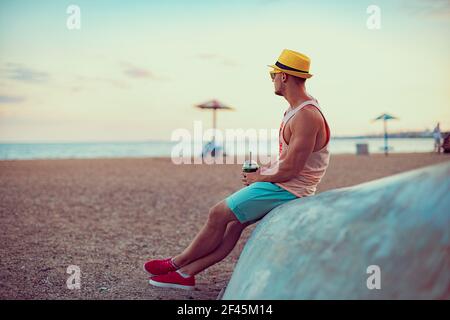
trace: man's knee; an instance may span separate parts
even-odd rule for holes
[[[235,217],[224,201],[222,201],[215,205],[209,210],[208,223],[215,225],[220,224],[218,225],[223,225],[233,221],[239,222]]]
[[[236,220],[237,221],[232,221],[228,223],[227,228],[230,232],[234,232],[235,233],[243,231],[250,223],[242,223]]]

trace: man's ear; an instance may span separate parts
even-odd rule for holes
[[[288,81],[287,80],[287,75],[285,73],[281,73],[281,80],[284,82]]]

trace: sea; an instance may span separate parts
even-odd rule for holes
[[[189,143],[174,141],[123,141],[121,142],[41,142],[0,143],[0,160],[50,159],[106,158],[132,158],[184,156],[188,154],[195,156],[200,156],[205,143],[201,141]],[[255,154],[274,155],[278,154],[278,141],[274,140],[258,141],[238,141],[234,140],[220,144],[227,155],[239,155],[248,154],[249,150]],[[356,154],[356,144],[367,144],[369,153],[384,153],[384,138],[332,138],[329,145],[329,149],[332,154]],[[403,153],[432,152],[434,143],[433,138],[390,138],[388,141],[390,153]]]

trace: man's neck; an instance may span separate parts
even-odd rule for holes
[[[304,86],[303,86],[296,90],[291,92],[285,96],[284,97],[288,102],[291,108],[294,108],[298,106],[303,102],[311,99],[312,98],[308,95]]]

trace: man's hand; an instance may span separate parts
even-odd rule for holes
[[[259,169],[255,172],[242,172],[241,175],[242,175],[241,180],[245,186],[247,186],[255,182],[258,182],[260,178],[260,169]]]

